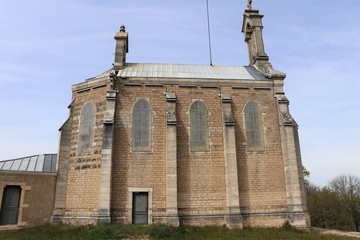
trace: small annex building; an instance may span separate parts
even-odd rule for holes
[[[41,173],[0,171],[1,187],[0,196],[4,199],[9,187],[20,193],[17,225],[36,224],[41,220],[31,218],[36,214],[44,222],[79,224],[95,224],[103,222],[112,222],[130,224],[143,224],[164,223],[174,225],[225,225],[236,228],[249,227],[279,227],[287,221],[296,227],[304,229],[311,227],[304,191],[304,183],[297,125],[289,111],[289,102],[284,92],[285,73],[274,69],[265,51],[262,34],[262,16],[259,11],[250,9],[244,11],[242,30],[249,52],[249,64],[245,66],[227,66],[182,64],[128,63],[126,57],[131,42],[123,25],[116,34],[115,61],[112,68],[95,77],[73,85],[69,116],[60,130],[60,141],[57,159],[57,172]],[[49,203],[44,212],[32,213],[40,201]],[[4,215],[2,207],[0,215]]]
[[[4,229],[6,230],[49,223],[51,222],[51,218],[54,206],[56,179],[56,166],[57,154],[42,154],[15,159],[0,161],[0,230]]]

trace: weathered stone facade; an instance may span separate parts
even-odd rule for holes
[[[250,66],[244,67],[208,66],[172,64],[133,64],[125,62],[128,49],[128,36],[123,26],[116,35],[116,50],[114,68],[92,79],[72,86],[73,98],[70,107],[70,116],[61,129],[58,177],[53,222],[61,222],[86,224],[106,221],[149,224],[156,223],[203,225],[226,225],[239,228],[246,226],[280,226],[286,221],[300,228],[310,227],[305,198],[297,126],[289,112],[287,99],[283,90],[285,74],[273,69],[265,52],[262,37],[262,17],[257,10],[245,10],[243,30],[249,49]]]

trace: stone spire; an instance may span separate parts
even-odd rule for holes
[[[242,31],[244,34],[246,44],[247,42],[249,53],[249,65],[255,67],[265,75],[266,77],[271,78],[276,77],[280,77],[284,78],[286,74],[274,69],[269,61],[269,58],[265,51],[262,32],[263,27],[262,22],[263,15],[259,15],[259,10],[252,10],[251,0],[248,4],[248,9],[245,10],[243,21]]]
[[[117,32],[114,37],[114,38],[116,41],[115,57],[115,61],[113,65],[115,70],[121,70],[124,66],[126,62],[126,54],[128,51],[128,34],[125,30],[125,26],[122,25],[120,28],[119,32]]]
[[[252,8],[252,0],[248,0],[248,5],[247,6],[250,11]]]

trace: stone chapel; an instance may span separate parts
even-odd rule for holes
[[[232,66],[140,63],[129,63],[126,59],[131,44],[124,26],[115,35],[116,44],[113,68],[95,77],[72,86],[72,101],[69,107],[69,116],[60,130],[61,134],[53,215],[52,223],[96,224],[102,222],[114,222],[132,224],[144,224],[165,223],[173,225],[225,225],[236,228],[261,226],[266,227],[278,227],[287,221],[299,228],[310,228],[310,221],[306,203],[297,125],[289,111],[289,102],[283,90],[285,73],[274,69],[264,48],[262,16],[258,11],[250,8],[244,11],[242,30],[249,54],[249,64],[245,66]]]

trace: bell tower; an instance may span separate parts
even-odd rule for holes
[[[284,166],[286,193],[288,212],[287,220],[294,226],[301,229],[308,229],[310,226],[310,217],[308,212],[304,190],[304,181],[303,176],[298,131],[298,126],[289,111],[289,102],[283,90],[284,82],[286,74],[280,71],[274,69],[265,50],[262,31],[263,27],[262,20],[263,16],[256,10],[252,10],[252,0],[248,0],[248,9],[245,10],[244,14],[242,30],[244,34],[245,40],[248,46],[249,56],[249,65],[256,68],[258,70],[273,82],[273,92],[277,103],[281,141],[282,155]]]
[[[269,60],[269,56],[266,54],[264,44],[262,32],[263,26],[262,21],[263,15],[259,14],[259,10],[252,10],[252,2],[253,1],[249,0],[248,5],[248,9],[245,10],[243,21],[242,32],[244,33],[245,41],[248,45],[249,57],[249,65],[254,67],[264,74],[267,78],[271,78],[276,77],[285,78],[285,73],[274,69],[271,64]]]

